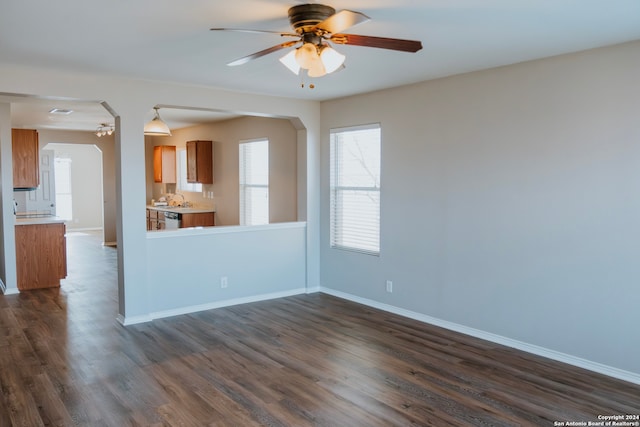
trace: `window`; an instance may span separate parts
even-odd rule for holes
[[[187,182],[187,152],[185,148],[181,149],[178,149],[177,153],[178,157],[177,162],[177,172],[178,176],[177,185],[177,190],[185,191],[190,192],[202,192],[202,183],[191,183]]]
[[[330,240],[331,247],[352,250],[377,255],[380,251],[380,165],[381,157],[380,126],[376,124],[349,128],[332,129],[330,133]]]
[[[66,221],[71,221],[73,217],[72,212],[72,201],[71,170],[72,160],[69,158],[55,158],[54,162],[55,180],[55,191],[56,215]]]
[[[239,161],[240,205],[240,225],[252,225],[265,224],[269,223],[269,145],[267,139],[253,141],[241,142],[239,146]]]

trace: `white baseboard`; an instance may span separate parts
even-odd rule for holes
[[[313,286],[315,287],[310,287],[306,288],[305,293],[309,294],[313,293],[317,293],[322,291],[320,286]]]
[[[9,295],[18,294],[20,293],[19,289],[15,288],[12,288],[8,289],[5,283],[0,279],[0,293],[4,295]]]
[[[118,314],[116,319],[121,325],[126,326],[143,323],[149,322],[153,320],[154,319],[150,316],[146,315],[136,316],[130,316],[126,317],[121,315],[122,314]]]
[[[103,242],[102,245],[105,246],[113,247],[117,247],[117,242],[115,241],[111,242]]]
[[[161,311],[153,312],[148,315],[134,316],[129,316],[125,317],[119,314],[117,317],[118,322],[125,326],[153,321],[153,320],[181,315],[219,308],[242,304],[269,300],[308,293],[305,287],[291,290],[231,299],[223,300],[202,304]]]
[[[640,374],[620,369],[535,345],[523,342],[502,336],[433,317],[372,300],[324,287],[320,287],[320,292],[358,303],[426,323],[495,343],[568,364],[636,384],[640,384]]]

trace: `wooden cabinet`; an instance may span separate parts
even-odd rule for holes
[[[207,212],[203,213],[188,213],[182,214],[181,228],[195,227],[202,226],[202,227],[209,226],[214,226],[214,212]]]
[[[195,141],[189,141],[186,143],[187,157],[187,182],[192,183],[213,184],[213,151],[212,141],[205,141],[197,140]]]
[[[15,232],[17,279],[19,290],[26,290],[61,286],[59,281],[67,276],[66,243],[65,233],[66,229],[65,223],[47,223],[41,224],[15,225]]]
[[[13,187],[22,189],[39,187],[39,151],[38,134],[36,130],[24,129],[12,129],[12,133]]]
[[[147,225],[146,227],[147,231],[154,230],[157,225],[157,214],[153,213],[158,211],[153,211],[147,208],[146,213],[146,221]],[[153,220],[151,215],[155,216],[155,223]]]
[[[153,158],[154,176],[154,182],[159,183],[169,183],[176,184],[176,146],[154,146]]]
[[[164,213],[160,211],[153,209],[147,209],[147,231],[156,230],[161,230],[165,229],[165,220]]]
[[[180,228],[197,227],[206,227],[215,225],[214,216],[214,212],[198,212],[196,213],[180,213],[180,221],[181,219]],[[160,211],[153,209],[147,209],[147,231],[158,230],[162,230],[166,229],[166,223],[164,213],[164,211]]]

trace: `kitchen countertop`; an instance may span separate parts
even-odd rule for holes
[[[64,223],[65,221],[59,217],[53,216],[27,216],[25,217],[16,217],[15,224],[16,226],[23,225],[38,225],[49,224]]]
[[[206,213],[215,212],[214,208],[190,207],[163,206],[155,206],[147,205],[147,209],[155,210],[165,212],[172,212],[184,214],[201,213]]]

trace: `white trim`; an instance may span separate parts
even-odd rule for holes
[[[117,242],[115,241],[112,241],[108,242],[103,242],[102,245],[104,246],[115,247],[117,246]]]
[[[132,316],[126,317],[120,314],[118,314],[116,318],[116,319],[121,325],[126,326],[132,325],[136,324],[149,322],[153,320],[151,316],[146,315],[136,316]]]
[[[96,228],[94,227],[78,228],[72,228],[68,223],[72,222],[69,220],[65,220],[65,222],[67,226],[67,231],[70,232],[74,232],[93,231],[101,231],[104,229],[100,227]]]
[[[293,296],[308,293],[304,287],[291,290],[231,299],[223,300],[202,304],[155,312],[145,315],[129,317],[125,317],[119,314],[117,317],[118,322],[125,326],[141,323],[144,323],[163,318],[193,313],[208,310],[243,304]]]
[[[0,279],[0,293],[4,295],[9,295],[18,294],[20,293],[19,289],[15,288],[10,288],[8,289],[5,283]]]
[[[305,228],[307,223],[303,220],[298,222],[293,222],[273,223],[261,225],[243,226],[236,225],[226,226],[204,227],[181,228],[176,230],[164,230],[148,231],[145,236],[148,240],[153,239],[172,238],[182,236],[198,236],[219,234],[234,233],[286,229]]]
[[[624,370],[588,360],[539,346],[523,342],[495,334],[426,315],[387,304],[324,287],[320,287],[320,292],[392,313],[474,337],[509,347],[585,369],[636,384],[640,384],[640,374]]]

